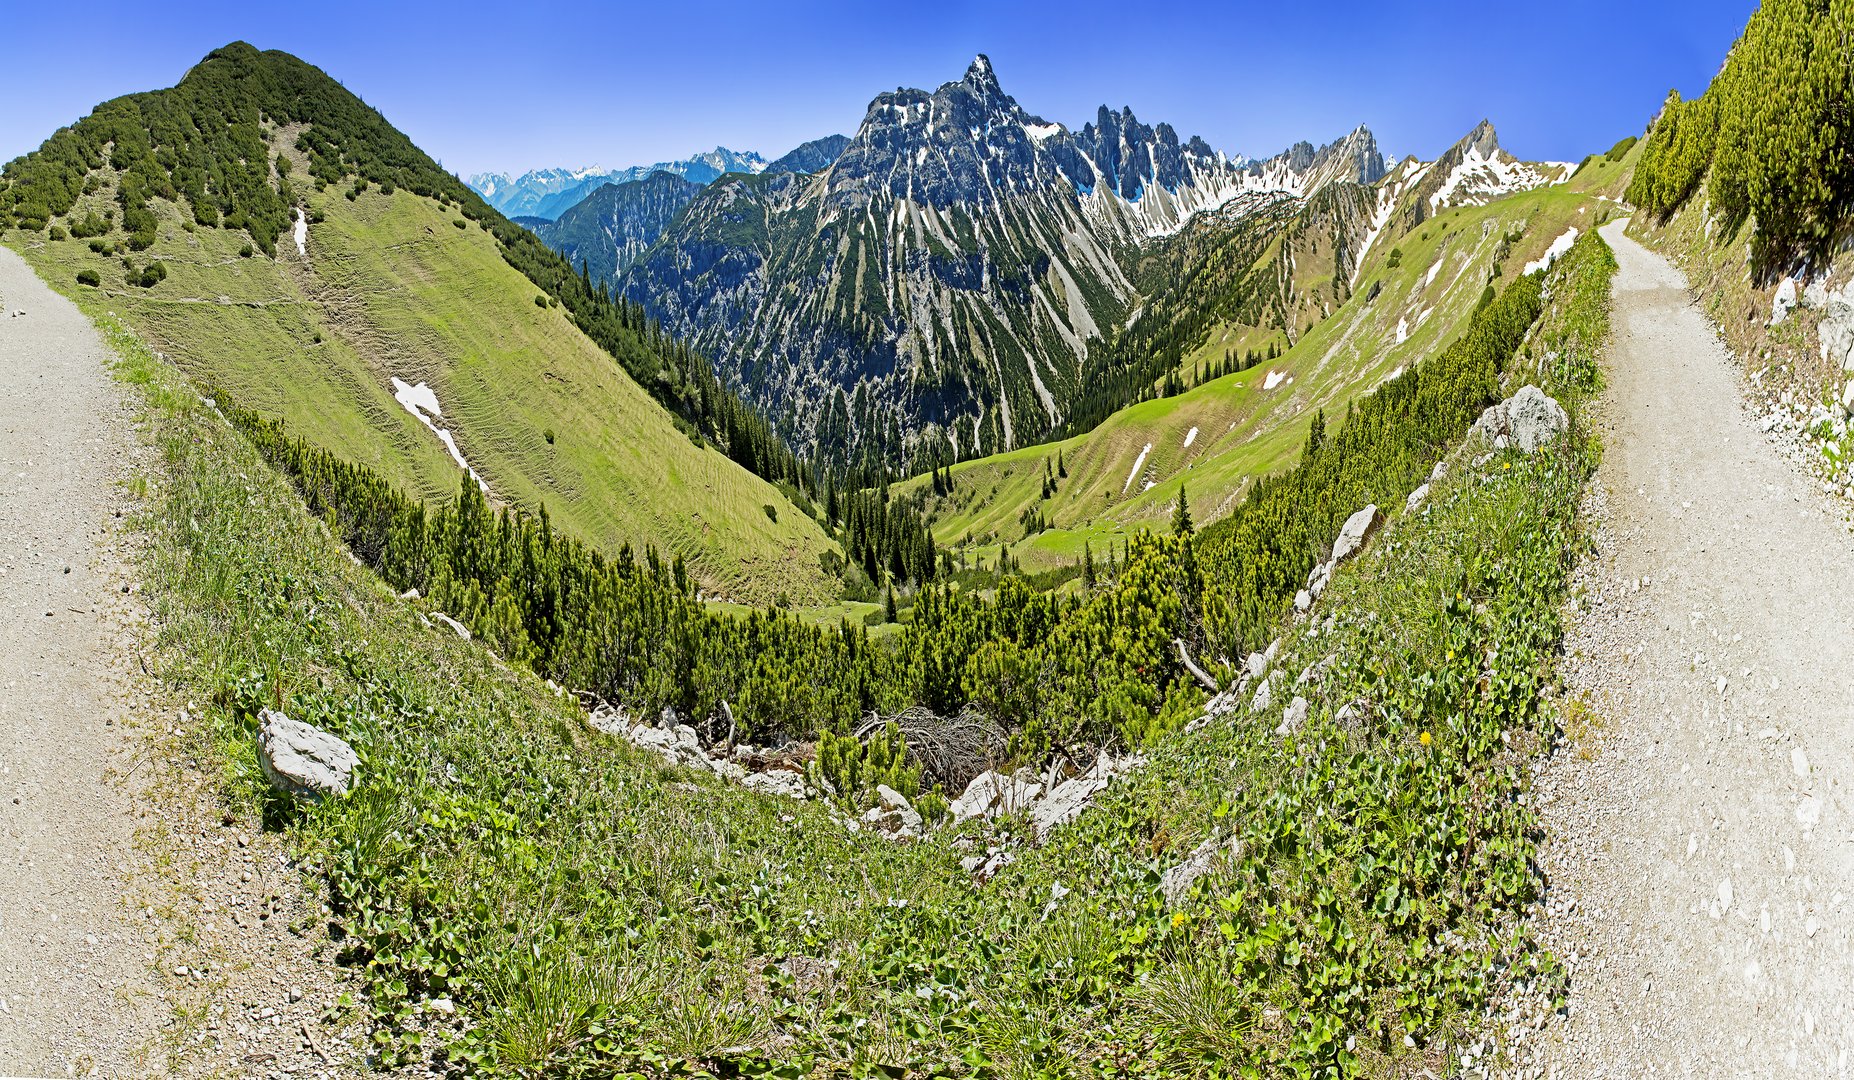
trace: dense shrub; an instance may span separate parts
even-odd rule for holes
[[[1827,243],[1854,206],[1854,4],[1845,0],[1770,0],[1754,13],[1717,78],[1700,99],[1683,103],[1674,94],[1652,130],[1627,197],[1639,206],[1664,217],[1679,208],[1709,175],[1712,204],[1731,227],[1755,218],[1757,258],[1765,266]]]
[[[102,284],[99,273],[93,269],[85,269],[77,272],[76,280],[79,285],[98,287]]]

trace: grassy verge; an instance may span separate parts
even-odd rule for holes
[[[1535,892],[1526,763],[1556,728],[1542,704],[1558,639],[1557,611],[1580,540],[1575,511],[1591,452],[1574,439],[1533,457],[1508,454],[1457,470],[1333,583],[1316,637],[1297,627],[1276,661],[1289,677],[1273,706],[1164,739],[1145,768],[1043,846],[1024,844],[1021,821],[966,826],[905,846],[848,829],[831,807],[763,798],[659,763],[587,730],[574,709],[538,680],[422,619],[349,558],[252,448],[131,337],[113,329],[128,380],[144,387],[161,464],[151,516],[150,595],[161,619],[163,674],[198,700],[233,800],[260,804],[325,880],[346,956],[369,991],[357,1002],[383,1064],[426,1059],[456,1073],[528,1075],[1331,1075],[1404,1071],[1436,1063],[1505,986],[1557,978],[1517,916]],[[363,757],[357,792],[306,811],[271,800],[252,756],[252,713],[266,703],[343,734]],[[1558,345],[1545,383],[1573,406],[1595,369],[1585,362],[1604,337],[1607,271],[1593,237],[1561,266],[1533,346]],[[1223,854],[1183,897],[1168,903],[1159,878],[1208,840]],[[958,860],[995,847],[1016,857],[987,882],[974,881]],[[1301,693],[1311,706],[1298,733],[1275,735],[1286,700]],[[1293,677],[1322,664],[1324,673],[1289,692]]]

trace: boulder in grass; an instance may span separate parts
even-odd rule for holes
[[[1376,504],[1371,504],[1348,517],[1335,541],[1330,564],[1336,565],[1353,555],[1362,548],[1369,537],[1383,521],[1383,516]]]
[[[1559,403],[1536,386],[1528,385],[1519,390],[1509,399],[1487,408],[1475,422],[1471,433],[1479,433],[1495,451],[1515,447],[1525,453],[1531,454],[1566,431],[1569,425],[1568,415]]]
[[[344,795],[350,790],[358,758],[351,746],[336,735],[268,708],[259,713],[258,756],[266,777],[279,790],[314,803],[325,797]]]

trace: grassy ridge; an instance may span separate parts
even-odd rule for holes
[[[356,795],[302,812],[271,805],[319,870],[370,993],[361,1007],[385,1062],[435,1056],[481,1074],[1155,1076],[1327,1075],[1408,1071],[1445,1054],[1504,985],[1556,977],[1511,918],[1533,895],[1525,761],[1551,734],[1543,705],[1587,463],[1575,446],[1458,471],[1418,514],[1338,576],[1321,610],[1336,618],[1317,640],[1291,635],[1278,662],[1291,674],[1331,655],[1300,734],[1275,737],[1281,705],[1160,741],[1148,766],[1091,812],[981,885],[962,872],[945,834],[910,847],[846,831],[825,806],[769,800],[666,767],[586,730],[572,707],[474,645],[429,628],[341,550],[246,443],[120,333],[129,378],[148,387],[150,429],[162,451],[152,513],[151,598],[160,607],[165,675],[200,699],[236,799],[268,799],[251,754],[252,710],[271,703],[354,740],[364,761]],[[1590,357],[1606,325],[1607,271],[1593,237],[1553,280],[1555,311],[1535,334]],[[1208,838],[1234,847],[1178,904],[1166,903],[1157,877]],[[448,1021],[420,1004],[440,994],[457,1002],[462,1018]]]
[[[567,532],[613,551],[623,544],[656,546],[683,555],[708,591],[764,604],[782,592],[798,603],[823,603],[835,592],[818,559],[834,547],[818,525],[775,487],[687,437],[658,405],[556,307],[537,306],[535,287],[503,260],[493,237],[434,201],[406,191],[364,193],[353,201],[333,189],[303,196],[313,216],[306,259],[288,242],[278,258],[240,257],[241,236],[223,229],[187,229],[175,208],[158,205],[161,228],[146,255],[168,267],[168,278],[152,291],[125,285],[115,263],[76,239],[53,241],[18,232],[5,236],[54,287],[117,312],[191,375],[225,387],[239,401],[286,420],[292,431],[370,468],[429,501],[454,497],[463,475],[435,436],[392,398],[391,378],[431,385],[466,459],[487,480],[493,497],[534,512],[543,504]],[[74,289],[75,273],[86,267],[102,271],[101,290]],[[99,192],[78,203],[104,205],[108,193]]]

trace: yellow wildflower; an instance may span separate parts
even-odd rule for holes
[[[1429,746],[1432,741],[1430,733],[1425,730],[1419,734],[1419,742],[1424,746]]]

